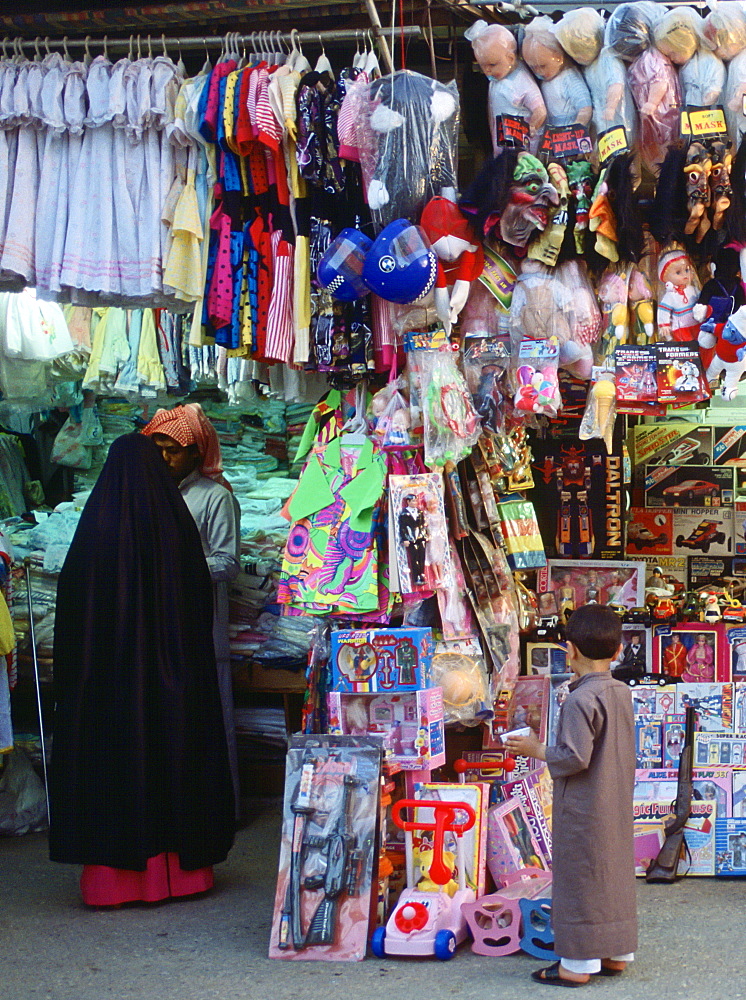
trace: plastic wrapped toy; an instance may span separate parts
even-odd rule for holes
[[[631,62],[649,48],[653,41],[652,33],[655,26],[666,13],[666,8],[650,0],[639,0],[636,2],[619,4],[610,16],[606,26],[605,45],[610,47],[626,61]]]
[[[704,22],[697,12],[690,8],[681,6],[668,11],[655,27],[654,35],[656,47],[679,68],[679,75],[685,106],[706,107],[718,104],[725,84],[726,72],[724,62],[704,44]]]
[[[728,67],[723,102],[729,134],[736,146],[740,145],[742,137],[746,134],[746,115],[744,111],[744,102],[746,98],[746,48],[734,56]]]
[[[633,98],[627,82],[626,64],[612,49],[604,48],[596,60],[584,68],[584,75],[591,94],[593,106],[593,124],[598,134],[616,126],[624,126],[629,145],[633,146],[637,135],[637,116]]]
[[[471,224],[453,201],[447,198],[437,197],[427,203],[419,223],[430,242],[439,262],[436,283],[436,309],[439,289],[445,289],[446,305],[445,320],[448,326],[456,322],[468,298],[471,284],[481,273],[484,266],[484,256],[481,244],[478,240]],[[449,284],[453,288],[448,292]]]
[[[456,83],[442,84],[428,77],[406,70],[401,70],[371,83],[360,129],[361,164],[366,185],[368,203],[377,221],[384,226],[398,217],[416,218],[430,198],[443,193],[443,188],[456,189],[455,161],[458,129],[459,98]]]
[[[516,371],[516,379],[517,387],[513,402],[518,415],[530,414],[543,415],[552,418],[556,417],[562,403],[559,387],[557,362],[559,354],[559,345],[556,337],[552,336],[545,341],[524,340],[519,347],[519,365]]]
[[[703,31],[706,42],[719,58],[726,61],[733,59],[738,53],[746,49],[746,13],[740,3],[736,2],[711,4],[711,10],[704,19],[703,26]]]
[[[539,88],[534,79],[518,58],[516,38],[506,27],[478,20],[465,33],[465,37],[471,42],[475,57],[482,71],[489,79],[489,124],[494,153],[499,150],[496,122],[497,116],[508,115],[528,119],[530,133],[532,137],[537,135],[543,127],[546,119],[546,107]]]
[[[522,47],[523,59],[541,83],[541,90],[547,110],[546,125],[551,126],[561,126],[577,123],[588,126],[592,116],[592,104],[590,94],[580,71],[571,64],[554,33],[551,19],[540,16],[526,27]]]
[[[699,327],[694,317],[694,310],[700,292],[693,264],[683,249],[672,249],[662,254],[658,263],[658,277],[663,290],[658,301],[658,331],[660,340],[685,342],[697,339]]]
[[[714,355],[706,371],[706,377],[709,382],[715,382],[724,374],[720,392],[724,399],[731,400],[736,395],[741,377],[746,369],[746,306],[742,306],[729,317],[721,332],[700,330],[698,341],[701,348],[714,349]]]
[[[597,59],[602,48],[604,37],[604,19],[593,7],[581,7],[567,12],[554,27],[554,33],[567,54],[580,65],[587,66]]]
[[[599,438],[605,441],[607,452],[611,453],[613,432],[616,412],[616,393],[613,373],[604,372],[600,374],[598,378],[591,386],[579,433],[580,440],[587,440],[593,438]]]
[[[439,351],[423,351],[419,360],[421,383],[421,393],[425,435],[425,464],[430,468],[441,468],[448,460],[457,463],[471,451],[481,433],[481,422],[476,412],[464,378],[456,365],[454,353],[450,346]]]

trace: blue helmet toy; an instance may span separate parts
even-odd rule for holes
[[[437,259],[422,229],[405,219],[398,219],[386,226],[376,238],[366,256],[362,276],[371,291],[388,301],[403,304],[414,302],[429,292],[434,286],[437,275]]]
[[[361,277],[365,258],[372,245],[372,241],[363,233],[353,228],[344,228],[330,244],[327,250],[319,262],[317,269],[317,279],[320,285],[328,291],[336,300],[348,302],[358,299],[369,293],[369,289]]]

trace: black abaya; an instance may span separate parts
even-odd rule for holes
[[[53,861],[100,865],[143,871],[149,858],[164,852],[177,852],[182,869],[193,870],[223,861],[234,839],[234,803],[212,638],[212,586],[197,527],[153,442],[133,433],[116,440],[84,510],[59,579],[54,644],[55,717],[50,777],[50,856]]]

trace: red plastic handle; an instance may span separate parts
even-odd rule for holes
[[[516,765],[515,759],[511,757],[507,757],[502,761],[484,761],[470,762],[463,759],[458,759],[454,761],[453,766],[454,771],[458,774],[462,774],[468,771],[477,770],[492,771],[490,770],[510,772],[514,770]]]
[[[452,870],[444,861],[444,836],[446,831],[453,832],[460,836],[475,825],[476,815],[473,808],[469,803],[462,801],[447,802],[439,800],[421,799],[400,799],[392,808],[392,821],[404,831],[423,830],[434,830],[433,849],[433,860],[428,873],[432,881],[439,885],[446,885],[452,876]],[[434,813],[434,820],[430,822],[422,820],[408,821],[401,818],[401,811],[406,808],[432,809]],[[465,822],[455,823],[456,811],[463,811],[467,817]]]

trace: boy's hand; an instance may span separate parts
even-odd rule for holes
[[[514,756],[526,756],[542,760],[546,760],[545,753],[546,747],[539,739],[533,729],[528,736],[513,736],[508,739],[505,745],[508,752]]]

